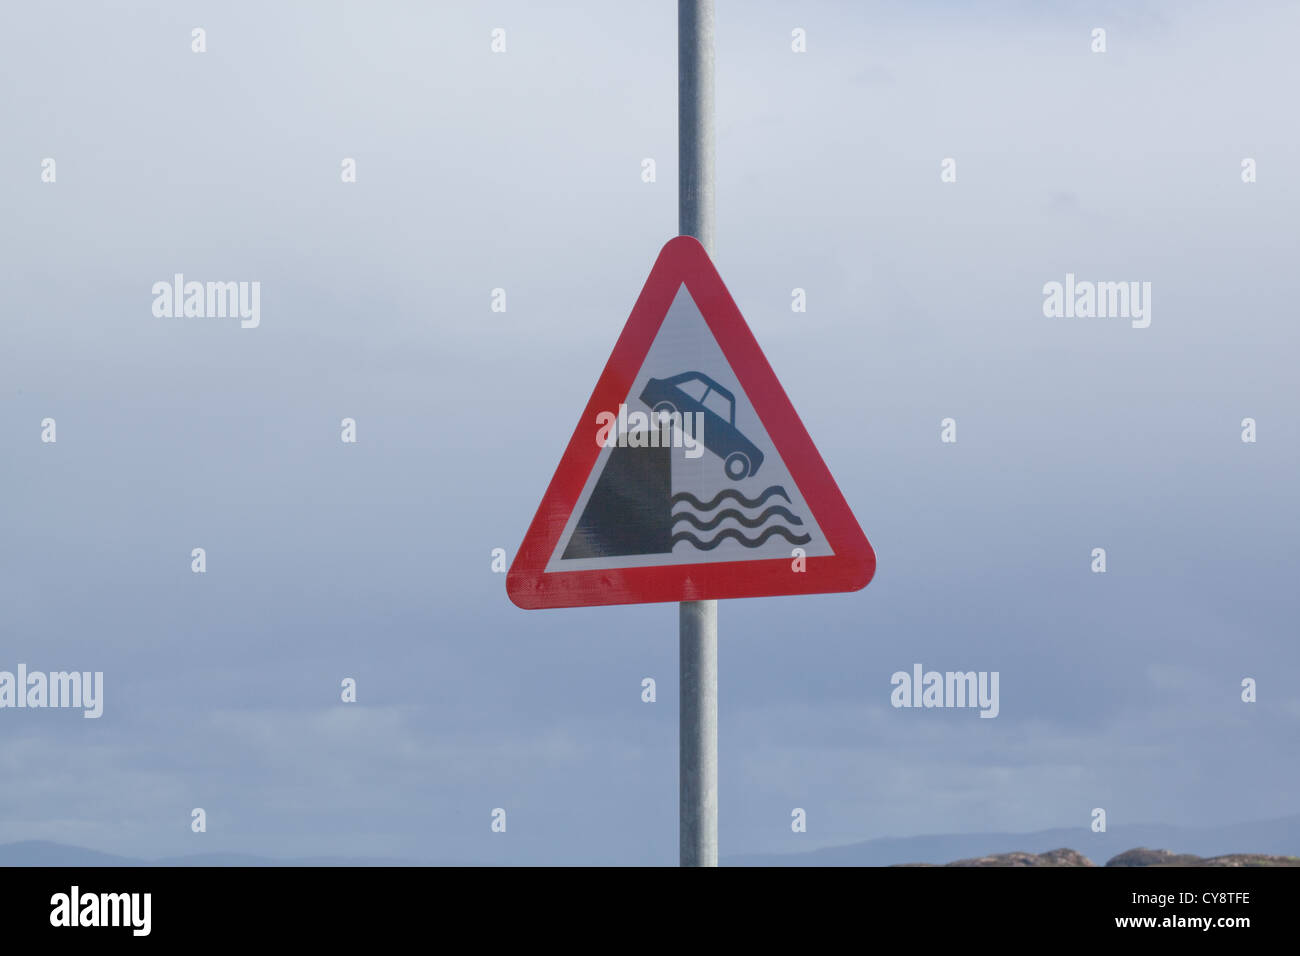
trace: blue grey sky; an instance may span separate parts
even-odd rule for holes
[[[518,545],[660,246],[676,232],[675,3],[129,3],[11,5],[0,17],[0,283],[0,669],[103,670],[104,717],[54,710],[0,710],[0,842],[42,838],[136,856],[235,851],[277,856],[356,855],[504,863],[675,863],[677,608],[672,604],[525,612],[511,605],[489,555]],[[1300,712],[1296,295],[1298,8],[1284,3],[719,3],[716,264],[879,556],[876,580],[862,593],[724,602],[720,608],[720,828],[723,855],[815,849],[879,836],[1078,827],[1082,845],[1095,806],[1110,822],[1209,825],[1295,813]],[[890,707],[890,675],[913,666],[1000,672],[1000,715]],[[151,286],[179,272],[194,280],[259,280],[262,324],[153,316]],[[1044,318],[1042,286],[1070,272],[1084,279],[1152,282],[1152,322]],[[942,418],[958,420],[958,443],[939,442]],[[342,678],[358,680],[358,703],[339,702]],[[358,443],[339,442],[341,418],[357,420]],[[1090,573],[1092,548],[1107,548],[1107,574]],[[807,809],[808,833],[791,833],[791,808]],[[507,833],[489,832],[492,808],[508,810]],[[1258,702],[1240,701],[1242,677],[1258,679]],[[193,547],[207,549],[207,573],[190,573]],[[207,810],[207,833],[190,832],[191,808]],[[340,182],[342,158],[357,159],[357,183]],[[943,158],[957,159],[958,182],[940,183]],[[1107,53],[1089,52],[1094,27],[1107,29]],[[207,29],[207,53],[190,52],[193,27]],[[57,419],[57,444],[40,442],[43,418]],[[642,678],[656,678],[658,702],[641,703]],[[1242,418],[1258,421],[1258,442],[1240,441]],[[1241,182],[1242,158],[1257,160],[1258,182]],[[807,289],[807,313],[790,311],[794,287]],[[807,30],[807,53],[791,53],[793,28]],[[495,287],[507,289],[508,312],[488,308]],[[495,27],[506,30],[507,53],[489,52]],[[57,182],[41,183],[43,158],[57,160]]]

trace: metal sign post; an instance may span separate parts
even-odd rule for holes
[[[679,606],[679,845],[681,866],[717,866],[718,856],[717,655],[717,600],[681,602]],[[715,155],[714,112],[714,0],[678,0],[679,139],[679,233],[697,238],[711,257],[714,253],[714,177]]]
[[[506,577],[507,596],[520,608],[535,609],[655,602],[679,602],[679,845],[681,866],[718,865],[717,599],[854,591],[866,586],[876,570],[873,550],[712,261],[714,222],[714,0],[679,0],[679,234],[663,246],[580,418]]]

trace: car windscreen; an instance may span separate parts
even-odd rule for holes
[[[701,401],[708,390],[708,386],[698,379],[690,379],[677,383],[676,387],[696,401]]]
[[[716,391],[710,391],[703,400],[705,407],[716,414],[723,419],[730,422],[732,419],[732,403],[724,396]]]

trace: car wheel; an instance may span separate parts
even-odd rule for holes
[[[656,423],[661,420],[661,416],[665,415],[670,416],[676,413],[678,409],[670,402],[666,401],[662,401],[653,407],[653,412],[655,416]]]
[[[738,481],[744,478],[749,474],[750,466],[748,458],[741,453],[737,452],[727,457],[724,464],[724,470],[728,477],[734,480]]]

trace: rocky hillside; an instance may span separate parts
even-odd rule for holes
[[[1106,866],[1116,867],[1131,866],[1202,866],[1225,867],[1282,866],[1300,866],[1300,857],[1259,854],[1232,854],[1205,858],[1187,854],[1177,854],[1161,849],[1136,848],[1117,855],[1107,862]]]
[[[1300,866],[1300,857],[1259,854],[1234,854],[1205,858],[1189,854],[1178,854],[1162,849],[1135,848],[1119,854],[1105,863],[1106,867],[1146,867],[1193,866],[1218,867]],[[955,861],[944,865],[951,867],[1092,867],[1096,865],[1084,855],[1072,849],[1061,848],[1039,854],[1016,851]],[[895,864],[903,866],[935,866],[941,864]]]

